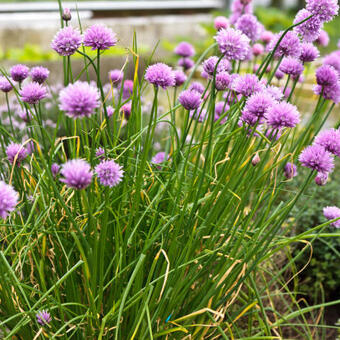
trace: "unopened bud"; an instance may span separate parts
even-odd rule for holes
[[[71,14],[70,10],[69,8],[65,8],[63,11],[62,18],[64,21],[70,21],[72,17]]]
[[[256,153],[251,162],[253,166],[256,166],[260,161],[261,160],[258,154],[259,153]]]
[[[328,178],[328,174],[326,173],[319,172],[315,178],[315,183],[320,186],[324,186],[327,182]]]

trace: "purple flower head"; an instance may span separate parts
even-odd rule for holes
[[[174,70],[175,80],[175,86],[177,86],[177,87],[182,85],[187,79],[187,77],[184,72],[180,70],[176,70],[175,72]]]
[[[285,165],[284,170],[284,174],[287,179],[291,179],[296,176],[297,176],[297,168],[295,164],[289,162]]]
[[[246,110],[243,110],[240,118],[242,122],[243,122],[249,125],[250,126],[254,126],[257,124],[259,125],[263,123],[263,119]]]
[[[179,43],[175,49],[174,52],[178,55],[185,58],[189,58],[195,55],[195,51],[194,47],[189,43],[184,41],[180,43]]]
[[[215,68],[219,58],[216,56],[211,56],[203,62],[203,68],[206,73],[211,76],[214,74]]]
[[[323,47],[324,47],[328,46],[330,39],[328,34],[325,30],[321,30],[319,35],[315,42],[319,45]]]
[[[234,79],[233,83],[232,84],[232,89],[238,93],[243,95],[244,96],[248,97],[257,92],[263,91],[265,86],[264,85],[258,78],[256,75],[252,74],[244,74],[246,75],[241,75]]]
[[[167,65],[163,63],[157,63],[148,67],[145,73],[145,79],[150,83],[157,87],[159,86],[165,89],[168,87],[176,85],[175,84],[175,77],[174,73],[171,68]]]
[[[159,152],[152,158],[151,163],[156,164],[160,164],[164,162],[168,159],[167,154],[164,152]]]
[[[281,72],[286,73],[284,74],[290,75],[293,79],[297,79],[302,73],[304,69],[304,67],[301,61],[300,60],[293,57],[287,57],[282,60],[282,61],[279,68]]]
[[[48,78],[50,71],[46,68],[41,66],[37,66],[37,67],[32,68],[30,74],[33,82],[39,83],[40,84],[44,83],[47,78]]]
[[[299,157],[299,161],[301,162],[302,166],[315,170],[319,172],[328,173],[332,171],[334,167],[334,161],[332,155],[321,146],[319,145],[312,145],[305,148],[302,152]]]
[[[84,36],[84,40],[83,42],[85,46],[92,47],[92,50],[106,50],[113,46],[117,45],[117,39],[115,33],[109,28],[103,25],[99,24],[95,24],[90,27],[85,31]]]
[[[252,53],[253,51],[254,56],[259,56],[263,54],[264,52],[264,46],[262,44],[258,43],[254,44],[252,48]]]
[[[323,65],[316,70],[316,80],[318,85],[323,86],[333,86],[338,82],[339,76],[338,72],[333,68],[335,67],[325,64],[327,65]]]
[[[15,191],[11,185],[9,185],[2,181],[0,181],[0,216],[3,220],[4,219],[13,211],[18,203],[19,194]]]
[[[199,92],[192,90],[189,89],[182,92],[180,94],[178,98],[178,100],[183,107],[187,110],[193,110],[197,109],[200,105],[202,101],[201,99],[201,95]]]
[[[55,36],[51,44],[51,48],[55,50],[59,55],[64,56],[69,56],[74,54],[81,45],[82,41],[82,37],[79,31],[80,30],[75,29],[71,26],[67,26],[67,27],[62,28]]]
[[[195,62],[191,59],[186,57],[182,57],[184,58],[179,59],[178,64],[181,68],[182,66],[184,70],[188,70],[192,68],[195,64]]]
[[[304,63],[308,62],[312,62],[316,60],[320,55],[319,50],[311,43],[302,43],[301,46],[301,53],[299,57],[300,60]]]
[[[263,31],[261,35],[260,40],[267,45],[268,44],[273,40],[275,35],[270,31]]]
[[[109,72],[109,79],[113,84],[118,83],[123,80],[123,74],[122,70],[118,69],[114,69]]]
[[[244,14],[249,14],[253,12],[252,4],[249,2],[245,4],[243,0],[234,0],[231,5],[231,10],[232,14],[230,18],[230,20],[231,24],[235,24],[240,16]]]
[[[218,64],[217,69],[217,73],[224,72],[230,72],[232,70],[232,66],[229,60],[225,58],[222,58]]]
[[[103,186],[113,187],[120,183],[122,181],[123,173],[122,167],[118,164],[112,160],[103,160],[95,167],[95,171],[99,180],[100,184],[105,185]]]
[[[98,157],[99,159],[103,159],[105,155],[105,150],[101,147],[100,147],[96,149],[96,155],[95,153],[96,157]]]
[[[274,100],[279,101],[283,98],[283,93],[281,89],[275,86],[271,85],[266,87],[265,92],[269,94]]]
[[[44,325],[49,324],[52,320],[50,313],[44,310],[41,310],[43,311],[39,311],[36,315],[36,318],[38,323],[43,326]]]
[[[51,166],[51,170],[53,177],[56,177],[58,174],[60,170],[60,165],[56,163],[53,163]]]
[[[268,125],[274,128],[279,129],[285,127],[292,128],[296,126],[300,121],[300,116],[296,106],[286,102],[279,102],[270,107],[265,115],[266,120]]]
[[[314,178],[316,184],[320,186],[324,186],[327,182],[328,178],[328,174],[326,173],[319,172],[315,178],[315,180]]]
[[[292,31],[288,31],[284,36],[276,50],[274,54],[276,58],[283,56],[299,57],[300,53],[301,53],[300,40],[296,33]],[[269,51],[273,51],[280,38],[281,38],[284,33],[285,32],[281,32],[277,34],[276,34],[274,38],[268,46]]]
[[[254,94],[249,97],[247,101],[244,109],[251,114],[260,118],[264,117],[264,116],[268,109],[276,103],[273,97],[265,91],[261,92],[259,92]]]
[[[18,64],[11,67],[10,71],[11,77],[14,81],[21,82],[28,77],[29,73],[29,69],[26,65]]]
[[[12,142],[12,143],[9,144],[6,149],[6,153],[8,160],[11,164],[13,164],[16,158],[16,162],[17,166],[20,166],[20,163],[27,157],[28,153],[26,147],[23,146],[23,145]]]
[[[83,189],[87,187],[91,184],[92,178],[92,173],[90,165],[84,160],[80,159],[75,159],[68,161],[62,166],[61,173],[64,178],[60,179],[61,182],[65,183],[68,187],[76,189]]]
[[[124,104],[121,108],[121,112],[123,113],[125,118],[128,119],[129,119],[129,118],[131,114],[131,102]]]
[[[205,90],[205,87],[199,82],[192,82],[189,88],[189,90],[199,92],[197,93],[203,94]]]
[[[325,150],[331,153],[336,156],[340,157],[340,130],[333,129],[329,129],[329,130],[322,131],[315,139],[314,144],[319,145],[325,148]]]
[[[257,41],[260,37],[263,30],[263,26],[260,24],[255,16],[251,14],[243,14],[237,21],[235,27],[244,34],[253,42]]]
[[[338,15],[339,8],[338,1],[336,0],[306,0],[306,9],[316,16],[322,21],[324,22],[328,22],[332,20],[334,16]]]
[[[231,81],[231,77],[229,73],[225,72],[221,72],[216,75],[215,82],[215,86],[218,91],[224,91],[228,89],[230,85]]]
[[[250,39],[240,31],[232,28],[226,29],[221,29],[214,38],[217,42],[222,55],[223,53],[228,60],[244,60],[248,54],[250,47],[249,42],[250,44]]]
[[[111,118],[109,117],[113,116],[114,112],[114,108],[111,106],[107,106],[106,109],[108,118]]]
[[[219,101],[221,102],[217,102],[215,106],[215,113],[218,117],[222,115],[228,111],[230,107],[229,106],[228,104],[223,101]]]
[[[45,87],[40,84],[33,82],[25,85],[24,86],[19,92],[20,95],[23,102],[25,102],[29,104],[36,104],[47,96],[47,91]]]
[[[340,103],[340,81],[337,82],[337,83],[331,86],[327,86],[323,87],[320,85],[318,85],[314,86],[314,93],[318,95],[322,95],[326,100],[330,100],[334,102],[336,104]]]
[[[62,19],[67,22],[71,20],[72,18],[71,12],[69,8],[64,8],[62,15]]]
[[[283,79],[284,75],[284,74],[279,68],[275,73],[275,77],[279,80]]]
[[[4,76],[0,76],[0,89],[1,91],[6,93],[10,92],[13,88],[13,87],[8,79]]]
[[[294,28],[294,31],[300,35],[304,41],[308,42],[312,42],[314,41],[319,37],[321,28],[322,28],[322,24],[321,20],[316,16],[311,17],[311,18],[299,25]],[[294,24],[301,22],[306,19],[312,15],[312,13],[305,9],[301,9],[297,14],[294,21]]]
[[[336,52],[332,52],[332,53],[324,57],[323,64],[325,65],[329,65],[335,68],[338,73],[340,74],[340,53]]]
[[[70,84],[60,92],[59,97],[60,104],[59,107],[61,110],[65,111],[66,115],[72,118],[79,118],[88,117],[93,114],[95,109],[99,106],[99,94],[98,89],[90,85],[86,82],[77,81],[73,84]]]
[[[222,16],[219,16],[215,18],[214,22],[214,26],[216,30],[225,29],[229,27],[229,21],[226,17]]]
[[[323,213],[327,220],[332,220],[340,217],[340,210],[338,207],[334,206],[328,206],[324,208],[323,209]],[[340,220],[338,220],[332,223],[331,224],[337,228],[340,228]]]
[[[123,88],[122,87],[120,83],[119,88],[120,91],[122,88],[122,98],[125,100],[132,96],[134,84],[135,83],[131,80],[128,79],[124,81]]]

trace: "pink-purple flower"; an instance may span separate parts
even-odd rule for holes
[[[59,97],[60,104],[59,106],[61,110],[65,111],[66,115],[72,118],[79,118],[88,117],[93,114],[95,109],[100,106],[99,99],[99,93],[97,88],[92,86],[86,82],[78,81],[76,83],[70,84],[60,92]]]
[[[334,206],[328,206],[324,208],[323,209],[323,213],[327,220],[331,220],[335,219],[340,218],[340,210],[338,207]],[[337,228],[340,228],[340,219],[332,223],[331,224]]]
[[[296,165],[290,162],[289,162],[285,165],[284,170],[284,174],[287,179],[292,179],[292,178],[297,176],[297,169]]]
[[[282,61],[279,68],[281,72],[286,73],[284,74],[290,75],[293,79],[297,79],[302,73],[304,69],[304,67],[301,61],[300,60],[293,57],[287,57],[282,60]]]
[[[106,50],[113,46],[117,45],[117,38],[115,33],[109,28],[101,24],[95,24],[90,27],[86,30],[84,34],[84,38],[83,42],[85,46],[92,47],[92,50]]]
[[[38,323],[43,326],[50,323],[52,320],[52,318],[50,314],[45,310],[41,310],[43,311],[39,311],[36,315],[36,318]]]
[[[21,64],[17,64],[17,65],[12,66],[10,70],[11,77],[14,81],[21,82],[28,77],[29,73],[29,68],[25,65]]]
[[[16,159],[16,162],[17,166],[20,166],[21,162],[27,157],[28,153],[26,147],[22,145],[17,143],[11,142],[7,147],[6,149],[6,153],[8,160],[12,165]]]
[[[167,65],[163,63],[157,63],[148,67],[145,73],[145,79],[150,83],[157,87],[161,86],[164,90],[168,87],[176,85],[175,84],[175,76],[173,70]]]
[[[334,160],[332,156],[329,152],[324,149],[326,148],[316,144],[306,147],[299,156],[299,160],[303,166],[309,168],[318,172],[328,173],[332,171],[334,167]]]
[[[0,90],[5,93],[6,93],[10,92],[13,88],[13,87],[10,81],[4,76],[0,76]]]
[[[316,16],[322,21],[324,22],[328,22],[332,20],[334,16],[338,14],[339,9],[338,0],[306,0],[306,9]]]
[[[42,66],[32,67],[30,74],[33,82],[36,82],[40,84],[44,83],[48,77],[50,72],[48,69]]]
[[[193,110],[197,109],[200,105],[202,101],[201,99],[201,95],[199,92],[192,90],[189,89],[181,92],[178,98],[178,100],[180,103],[185,109],[190,111]]]
[[[334,129],[331,129],[320,132],[319,134],[315,139],[314,144],[319,145],[325,148],[325,150],[331,153],[336,156],[340,157],[340,130]]]
[[[302,39],[307,42],[313,42],[319,37],[321,28],[322,28],[322,23],[318,16],[312,16],[312,13],[310,12],[306,9],[301,9],[297,14],[294,21],[294,24],[297,24],[301,22],[311,16],[308,20],[297,26],[294,29],[297,33],[301,35]]]
[[[68,161],[62,166],[61,171],[61,175],[64,177],[59,180],[64,183],[69,187],[80,190],[84,189],[90,185],[92,180],[92,176],[93,176],[90,165],[84,160],[80,159],[75,159]]]
[[[232,28],[222,29],[216,33],[215,39],[217,43],[222,54],[229,60],[243,60],[247,57],[250,47],[249,42],[250,44],[250,39],[240,31]]]
[[[315,46],[311,43],[302,43],[301,46],[301,53],[299,57],[299,58],[303,63],[312,62],[316,60],[320,55],[319,51],[316,46]]]
[[[64,56],[69,56],[74,54],[81,45],[82,41],[82,37],[78,29],[75,29],[71,26],[67,26],[58,31],[53,40],[51,44],[52,49],[54,49],[59,55]]]
[[[176,70],[175,72],[174,70],[175,80],[175,86],[177,86],[177,87],[182,85],[187,79],[187,77],[184,72],[180,70]]]
[[[17,192],[14,190],[12,186],[2,181],[0,181],[0,216],[3,220],[4,219],[14,210],[18,203],[19,196]]]
[[[300,40],[296,33],[292,31],[288,31],[283,37],[284,33],[285,32],[281,32],[275,35],[275,36],[268,46],[269,51],[274,51],[274,49],[281,38],[283,35],[282,41],[281,39],[280,43],[275,51],[274,55],[278,58],[282,56],[286,56],[299,57],[300,53],[301,53]]]
[[[225,29],[229,27],[229,21],[226,17],[222,16],[217,16],[214,21],[214,26],[216,30]]]
[[[291,128],[295,127],[300,121],[300,116],[296,106],[286,102],[280,102],[271,106],[266,113],[265,116],[268,125],[276,129],[285,128],[283,127]]]
[[[95,171],[99,180],[100,184],[105,185],[103,186],[113,187],[120,183],[122,181],[123,173],[122,167],[118,164],[112,160],[103,160],[95,167]]]
[[[185,58],[189,58],[195,55],[195,50],[191,43],[184,41],[178,44],[175,49],[174,52],[178,55]]]
[[[239,17],[235,25],[236,28],[244,34],[253,42],[257,41],[260,37],[263,30],[263,25],[260,24],[257,19],[253,14],[243,14],[243,15]]]
[[[46,88],[42,85],[38,83],[34,82],[30,83],[28,83],[24,85],[22,89],[19,92],[20,95],[23,102],[25,102],[29,104],[36,104],[47,96],[47,92]]]
[[[232,85],[232,89],[238,93],[243,95],[244,96],[248,97],[255,93],[259,92],[264,90],[265,87],[263,83],[259,80],[257,76],[253,74],[246,74],[244,75],[240,75],[233,80]]]

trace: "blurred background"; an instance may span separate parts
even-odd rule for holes
[[[112,49],[112,54],[119,56],[126,54],[125,47],[130,47],[134,31],[137,32],[140,52],[149,52],[161,40],[161,46],[157,49],[156,57],[160,58],[167,54],[178,41],[185,39],[194,43],[199,51],[211,42],[207,38],[211,36],[214,16],[228,14],[231,0],[145,0],[105,1],[101,0],[79,1],[62,1],[63,6],[71,9],[73,16],[71,23],[76,26],[80,18],[83,28],[95,22],[102,22],[113,28],[120,40],[120,48]],[[58,0],[45,1],[35,0],[31,1],[23,0],[0,0],[0,59],[5,62],[53,62],[59,59],[57,55],[50,50],[50,41],[60,26]],[[265,26],[272,31],[279,31],[290,24],[297,9],[304,6],[304,0],[253,0],[256,14]],[[339,19],[334,21],[324,27],[331,37],[331,42],[328,47],[320,51],[324,53],[335,49],[337,30],[340,25]]]

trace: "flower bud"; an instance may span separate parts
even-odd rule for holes
[[[68,21],[70,21],[72,17],[71,14],[70,9],[68,8],[66,8],[63,10],[62,19],[67,22]]]
[[[256,166],[260,161],[261,160],[258,154],[259,153],[256,153],[251,162],[253,166]]]
[[[315,183],[320,186],[324,186],[327,182],[328,178],[328,174],[326,173],[319,172],[315,178]]]

